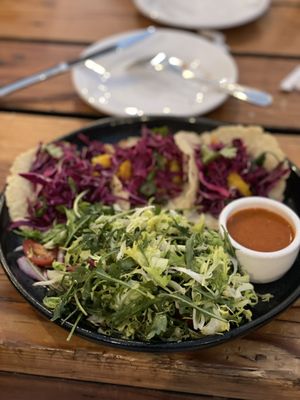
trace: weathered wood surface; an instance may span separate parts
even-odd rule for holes
[[[300,365],[300,305],[299,301],[267,325],[244,337],[211,349],[190,352],[163,354],[134,353],[93,343],[74,336],[70,342],[66,342],[67,332],[42,316],[20,296],[1,269],[0,277],[0,371],[30,374],[30,380],[34,380],[33,375],[69,379],[74,379],[81,382],[96,382],[159,390],[155,394],[159,399],[174,398],[168,392],[235,398],[248,399],[273,399],[280,394],[280,399],[300,399],[299,381]],[[16,155],[22,151],[37,144],[40,140],[47,141],[87,124],[87,120],[39,116],[28,116],[11,113],[0,113],[0,183],[2,187],[10,164]],[[282,135],[277,138],[290,158],[300,166],[300,137]],[[11,394],[12,381],[21,384],[24,378],[2,375],[0,381]],[[131,389],[130,394],[133,398],[143,398],[144,393]],[[37,379],[38,385],[47,387],[47,378]],[[80,392],[81,385],[77,383],[74,388]],[[59,381],[61,385],[70,385],[64,381]],[[111,397],[115,389],[109,391]],[[93,393],[98,393],[96,386]]]
[[[287,94],[280,91],[279,86],[282,79],[298,64],[298,60],[283,59],[279,57],[273,58],[246,56],[235,56],[240,76],[240,82],[267,91],[273,95],[274,101],[270,107],[258,107],[230,98],[220,107],[207,115],[208,117],[222,121],[249,124],[258,124],[286,128],[300,128],[299,92],[294,92]],[[5,98],[0,101],[0,109],[4,110],[44,112],[49,113],[63,114],[94,118],[105,115],[93,109],[79,98],[71,82],[71,75],[68,73],[15,93]],[[21,46],[18,41],[3,41],[0,50],[1,76],[0,83],[7,83],[52,65],[64,59],[76,57],[84,47],[80,45],[55,44],[25,43]]]
[[[7,38],[17,38],[50,41],[67,41],[87,43],[100,39],[115,33],[145,27],[154,22],[141,15],[130,0],[76,0],[70,5],[70,0],[30,0],[23,2],[16,0],[2,0],[0,14],[0,37]],[[263,17],[251,23],[241,27],[230,29],[225,32],[231,49],[235,52],[262,54],[277,54],[289,56],[299,56],[300,48],[300,36],[295,34],[299,28],[300,13],[299,2],[295,0],[287,1],[274,1],[271,7]]]
[[[107,384],[95,383],[90,382],[88,383],[72,379],[59,379],[20,374],[0,373],[0,382],[1,394],[5,400],[31,400],[37,398],[42,398],[43,400],[64,399],[81,400],[94,399],[117,400],[131,400],[135,398],[139,400],[208,400],[224,400],[224,397],[198,396],[168,391],[162,391],[122,386],[120,391],[120,386]]]

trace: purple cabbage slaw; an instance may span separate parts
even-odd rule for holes
[[[20,175],[33,184],[36,196],[36,200],[28,204],[29,219],[14,222],[11,227],[28,226],[36,229],[47,230],[55,221],[59,223],[65,221],[65,215],[64,208],[71,208],[76,197],[80,193],[85,192],[83,199],[91,203],[100,202],[107,205],[113,205],[119,198],[112,191],[111,185],[112,177],[118,174],[118,169],[124,161],[129,160],[131,167],[131,178],[125,181],[120,177],[123,187],[129,194],[130,206],[136,206],[146,204],[151,197],[155,203],[161,204],[180,193],[184,179],[182,154],[175,144],[174,137],[167,131],[158,129],[157,131],[143,127],[141,139],[132,147],[122,148],[118,145],[107,145],[99,141],[91,141],[82,133],[77,137],[85,144],[80,150],[76,145],[65,142],[57,142],[49,147],[40,145],[30,171]],[[111,157],[111,164],[108,168],[92,161],[93,157],[109,153]],[[171,161],[176,163],[176,172],[172,172],[170,168]],[[49,151],[51,146],[55,146],[55,151]]]
[[[263,166],[261,160],[253,160],[247,152],[246,146],[241,139],[233,139],[230,147],[236,148],[236,155],[232,159],[221,155],[209,162],[204,163],[202,159],[202,153],[201,148],[196,151],[196,163],[198,170],[198,175],[200,183],[196,199],[196,206],[203,212],[207,212],[217,217],[224,207],[232,200],[244,196],[236,187],[229,187],[228,180],[229,173],[236,172],[249,186],[252,195],[267,197],[273,187],[278,183],[280,179],[289,174],[290,170],[283,160],[271,171],[267,171]],[[209,145],[211,150],[215,151],[219,151],[226,146],[221,143]]]
[[[64,142],[58,142],[54,145],[60,150],[60,155],[56,158],[48,152],[46,147],[41,145],[37,152],[35,160],[29,172],[20,175],[33,183],[36,196],[36,200],[28,205],[29,217],[27,225],[37,228],[43,228],[47,229],[54,221],[61,222],[65,221],[65,214],[62,207],[71,208],[76,197],[81,192],[86,191],[85,199],[90,202],[95,202],[100,201],[106,204],[114,204],[115,198],[110,191],[110,184],[112,172],[104,170],[102,174],[96,173],[96,169],[91,162],[92,155],[97,151],[97,154],[105,149],[101,143],[93,143],[88,151],[85,147],[79,151],[75,145]],[[18,224],[24,224],[21,220]]]
[[[112,205],[120,198],[113,193],[111,183],[113,176],[118,176],[119,167],[125,162],[130,162],[130,178],[119,176],[124,191],[128,193],[128,199],[132,207],[143,205],[147,204],[150,199],[156,204],[163,204],[180,194],[183,186],[187,179],[184,166],[185,159],[181,151],[177,147],[173,136],[168,129],[160,128],[151,130],[144,126],[139,139],[135,144],[129,147],[123,147],[119,144],[113,145],[108,145],[96,140],[92,141],[82,133],[78,137],[84,145],[80,150],[76,145],[65,142],[56,142],[54,146],[56,151],[49,151],[49,146],[40,146],[37,152],[35,160],[29,172],[21,175],[33,184],[36,196],[36,200],[28,205],[29,216],[27,220],[14,222],[11,227],[27,226],[38,229],[47,229],[55,222],[65,222],[64,208],[71,208],[76,197],[80,193],[85,192],[84,199],[91,203],[100,202],[107,205]],[[209,162],[202,162],[202,147],[195,152],[195,157],[198,170],[199,185],[195,205],[201,212],[207,212],[217,216],[225,205],[232,200],[242,196],[238,189],[228,185],[228,177],[231,172],[235,172],[248,184],[253,195],[266,196],[282,177],[287,175],[289,171],[284,162],[279,163],[272,171],[267,171],[261,164],[252,159],[248,153],[245,145],[241,139],[234,139],[231,145],[235,150],[235,157],[227,157],[220,155]],[[98,163],[92,163],[93,157],[110,153],[110,165],[105,167]],[[226,146],[221,143],[210,145],[211,150],[217,152]]]
[[[153,202],[157,204],[163,204],[180,193],[182,189],[182,185],[186,178],[183,167],[183,154],[178,148],[174,140],[174,136],[167,132],[160,134],[160,130],[153,135],[153,131],[144,126],[142,129],[141,139],[133,146],[124,148],[117,145],[115,148],[115,153],[113,157],[115,165],[119,165],[126,160],[130,161],[133,173],[131,178],[127,180],[121,180],[124,188],[129,194],[129,199],[131,206],[137,206],[147,204],[149,198],[153,198]]]

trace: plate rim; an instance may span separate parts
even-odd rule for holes
[[[145,0],[133,0],[134,4],[141,14],[150,19],[158,23],[166,24],[166,25],[179,28],[188,29],[198,30],[205,29],[219,30],[226,29],[237,28],[255,21],[261,17],[267,12],[271,5],[271,0],[265,0],[265,5],[257,12],[252,14],[252,15],[237,22],[229,23],[228,22],[217,24],[212,23],[202,24],[196,24],[174,23],[166,17],[156,17],[158,16],[153,17],[150,10],[145,8],[142,4]]]
[[[296,289],[291,292],[285,299],[270,310],[253,320],[249,321],[238,327],[233,328],[221,335],[213,335],[207,336],[197,339],[175,342],[146,342],[135,340],[129,340],[105,335],[88,329],[82,326],[77,326],[74,333],[82,337],[93,341],[99,344],[103,344],[132,351],[157,352],[171,352],[188,351],[212,347],[229,341],[235,338],[243,336],[271,321],[274,317],[278,315],[289,307],[300,295],[300,284]],[[63,140],[74,137],[80,133],[83,133],[99,126],[122,126],[135,124],[151,123],[161,120],[185,123],[197,126],[203,124],[211,125],[211,129],[223,125],[237,125],[231,123],[228,124],[206,118],[184,118],[168,116],[150,116],[145,117],[112,117],[102,118],[56,138],[53,142]],[[4,254],[1,240],[0,245],[0,262],[6,274],[11,282],[23,297],[27,301],[38,311],[51,322],[52,312],[45,307],[39,300],[32,296],[15,276]],[[70,332],[73,325],[69,322],[63,322],[62,318],[53,322]],[[5,188],[0,194],[0,218],[6,205],[5,200]],[[290,162],[293,172],[300,178],[300,169],[294,164]]]

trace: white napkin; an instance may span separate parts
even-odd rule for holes
[[[295,68],[281,81],[280,85],[280,89],[285,92],[290,92],[294,90],[300,90],[300,65]]]

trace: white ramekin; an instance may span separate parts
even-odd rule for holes
[[[250,276],[251,283],[267,283],[278,279],[284,275],[292,266],[298,254],[300,246],[300,220],[296,213],[289,207],[278,201],[267,198],[254,196],[235,200],[228,204],[222,211],[219,217],[219,229],[222,234],[226,230],[233,246],[236,250],[236,256],[242,267]],[[273,252],[262,252],[249,249],[236,242],[229,234],[227,228],[227,220],[232,214],[238,211],[251,208],[262,208],[279,214],[291,224],[294,230],[295,236],[292,242],[286,248]]]

